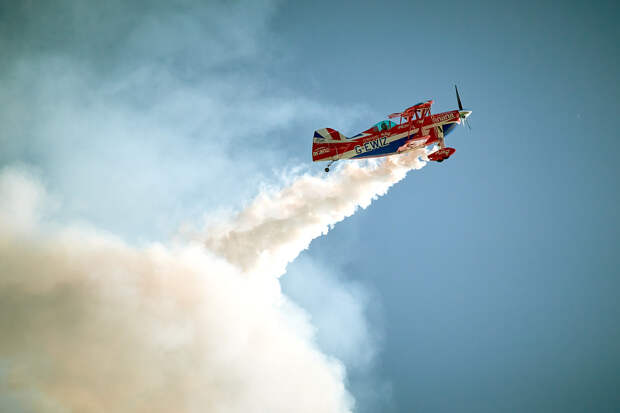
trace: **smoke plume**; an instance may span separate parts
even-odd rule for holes
[[[281,190],[261,193],[251,204],[230,221],[211,228],[205,240],[151,244],[140,248],[129,245],[111,234],[83,225],[61,225],[44,218],[50,198],[37,180],[18,168],[5,169],[0,176],[0,400],[15,411],[80,412],[132,411],[139,412],[348,412],[354,404],[345,387],[345,370],[340,362],[321,353],[315,344],[313,329],[303,312],[281,294],[278,278],[290,261],[316,237],[326,232],[329,227],[383,194],[411,169],[422,167],[421,152],[387,160],[373,166],[347,165],[326,178],[303,174]]]
[[[412,169],[419,169],[425,165],[426,153],[423,148],[400,156],[392,157],[371,166],[366,165],[362,166],[353,162],[345,164],[337,173],[333,173],[326,178],[310,175],[304,175],[296,179],[283,189],[276,191],[264,191],[231,221],[210,228],[206,243],[207,247],[244,271],[260,269],[270,274],[279,275],[284,273],[286,265],[294,259],[302,250],[306,249],[314,238],[326,233],[332,225],[353,214],[358,207],[366,208],[376,197],[384,195],[391,186],[405,177],[406,173]]]

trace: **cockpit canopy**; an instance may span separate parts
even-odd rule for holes
[[[373,130],[375,128],[380,131],[383,131],[388,130],[398,125],[394,122],[389,120],[385,120],[380,122],[379,122],[373,126]]]

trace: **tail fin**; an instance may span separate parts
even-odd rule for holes
[[[338,143],[344,143],[347,138],[339,132],[330,128],[325,128],[314,131],[312,151],[312,157],[313,161],[325,161],[338,159]]]
[[[314,142],[337,141],[343,141],[348,138],[336,130],[329,128],[325,128],[323,129],[319,129],[314,132]]]

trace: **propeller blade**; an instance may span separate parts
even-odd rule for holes
[[[458,89],[456,85],[455,84],[455,88],[457,100],[459,108],[459,110],[463,110],[463,108],[458,91]]]

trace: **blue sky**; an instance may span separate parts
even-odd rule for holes
[[[320,172],[324,166],[309,163],[312,130],[330,126],[349,136],[422,99],[435,99],[434,112],[457,108],[453,85],[457,83],[473,129],[458,128],[447,141],[457,151],[449,161],[415,171],[370,206],[337,225],[293,262],[282,280],[283,290],[317,321],[318,340],[324,351],[348,362],[349,384],[359,412],[454,411],[611,412],[620,409],[619,242],[618,133],[613,122],[619,111],[618,65],[619,7],[616,2],[338,2],[294,2],[224,5],[181,1],[134,8],[115,2],[92,8],[64,2],[54,6],[0,6],[0,44],[9,64],[0,69],[0,118],[5,127],[0,136],[0,166],[27,164],[63,203],[58,219],[86,221],[136,244],[169,238],[181,224],[199,221],[205,212],[240,207],[254,197],[263,183],[278,183],[296,169]],[[356,349],[334,337],[347,334],[348,315],[360,323],[361,360],[351,355]],[[330,329],[322,298],[331,297],[337,328]],[[349,290],[352,306],[338,306],[341,296],[328,294]]]
[[[425,98],[434,98],[436,111],[455,108],[452,84],[458,82],[465,107],[472,109],[472,131],[460,130],[450,136],[449,144],[457,149],[456,155],[443,165],[432,165],[413,173],[386,196],[338,226],[326,237],[316,240],[305,255],[327,261],[347,277],[371,286],[378,302],[384,339],[376,370],[393,384],[393,403],[378,411],[615,411],[618,407],[619,330],[618,273],[619,221],[615,212],[618,201],[618,134],[612,122],[618,109],[617,69],[618,5],[609,3],[488,2],[339,6],[312,3],[285,7],[277,21],[286,38],[297,40],[289,73],[314,94],[333,101],[366,104],[383,116]],[[288,276],[296,276],[294,263]],[[325,126],[338,127],[337,119]]]

